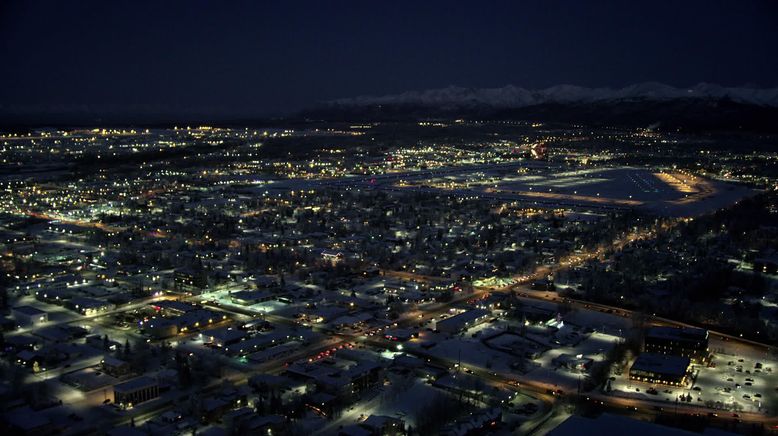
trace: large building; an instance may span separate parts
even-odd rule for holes
[[[649,422],[609,413],[605,413],[595,418],[572,415],[546,435],[551,436],[597,436],[614,432],[619,434],[642,435],[687,436],[713,435],[726,436],[735,434],[714,428],[709,428],[701,433],[661,425]]]
[[[123,360],[117,358],[110,355],[106,355],[101,361],[101,367],[104,372],[118,378],[124,377],[132,372],[129,363]]]
[[[245,305],[252,305],[272,300],[275,298],[275,294],[265,290],[244,290],[246,291],[231,292],[229,295],[231,301],[236,304]]]
[[[159,387],[157,381],[148,377],[140,377],[118,384],[114,386],[114,403],[124,407],[130,407],[137,404],[157,398],[159,395]]]
[[[66,303],[66,307],[79,313],[86,316],[92,316],[103,312],[107,312],[115,309],[115,305],[106,301],[85,297],[74,297]]]
[[[487,319],[490,314],[489,310],[479,309],[472,309],[435,323],[435,330],[446,333],[452,334],[457,333],[465,329],[479,324]]]
[[[36,326],[44,323],[48,321],[48,313],[31,306],[17,306],[12,309],[13,315],[18,325],[25,326]]]
[[[645,352],[686,357],[696,362],[702,362],[708,359],[708,331],[704,329],[694,328],[652,327],[647,330],[645,336],[643,349]]]
[[[314,383],[319,391],[340,399],[354,398],[354,396],[365,390],[383,383],[384,379],[383,367],[376,362],[360,361],[355,364],[351,361],[346,365],[342,365],[345,361],[334,362],[325,362],[319,361],[311,363],[302,361],[294,363],[287,368],[286,375],[298,380],[308,380]]]
[[[201,336],[204,342],[212,344],[219,347],[222,347],[236,343],[242,340],[248,336],[247,332],[243,330],[224,327],[222,328],[213,329],[202,332]]]
[[[687,376],[691,362],[689,358],[680,356],[666,355],[651,353],[641,353],[632,365],[629,371],[629,375],[630,379],[643,382],[665,384],[677,386],[682,386],[686,384]]]
[[[174,282],[177,288],[181,291],[195,295],[200,294],[208,285],[208,281],[205,273],[195,271],[192,269],[185,268],[175,271]]]

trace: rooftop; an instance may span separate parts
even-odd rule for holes
[[[126,382],[120,383],[114,386],[114,392],[130,393],[142,389],[151,387],[157,385],[157,381],[149,377],[142,376],[128,381]]]
[[[572,415],[554,429],[547,433],[548,436],[565,436],[569,435],[584,436],[590,435],[597,436],[618,429],[618,433],[634,436],[652,435],[679,436],[688,436],[701,434],[625,417],[605,413],[596,418],[591,418]],[[707,435],[725,435],[734,434],[718,430],[706,430],[702,434]]]
[[[18,306],[13,308],[14,311],[25,315],[30,316],[42,315],[47,313],[43,311],[31,306]]]
[[[449,324],[454,325],[464,325],[474,321],[490,313],[488,310],[480,309],[472,309],[467,311],[451,317],[437,322],[436,326],[440,329],[440,326],[444,326]]]
[[[632,365],[631,370],[647,371],[656,373],[676,375],[681,376],[685,374],[690,364],[690,359],[686,357],[675,356],[650,353],[641,353]]]
[[[663,326],[649,328],[646,333],[646,338],[660,338],[662,339],[687,341],[690,340],[705,340],[708,336],[708,331],[704,329],[691,327],[679,328]]]

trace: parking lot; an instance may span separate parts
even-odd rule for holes
[[[666,402],[670,404],[675,404],[676,399],[691,396],[691,401],[686,401],[697,406],[706,406],[714,410],[723,410],[733,412],[747,412],[762,413],[766,415],[774,414],[778,403],[778,378],[774,361],[756,360],[752,357],[719,354],[714,356],[710,366],[693,365],[689,384],[683,388],[679,387],[631,381],[626,370],[611,383],[614,395]]]

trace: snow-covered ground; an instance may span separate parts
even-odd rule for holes
[[[776,361],[759,360],[763,368],[756,368],[757,361],[743,356],[716,355],[713,360],[715,367],[694,365],[695,380],[683,388],[631,381],[626,371],[612,382],[613,395],[633,397],[646,400],[661,401],[674,406],[677,397],[691,395],[692,399],[691,404],[712,407],[716,409],[773,414],[778,406],[778,377]],[[648,394],[648,389],[653,387],[657,394]]]

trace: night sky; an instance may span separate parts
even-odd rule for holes
[[[0,2],[0,110],[24,113],[78,110],[97,112],[199,113],[225,117],[282,114],[334,98],[386,94],[454,85],[468,87],[499,87],[510,84],[532,89],[560,84],[619,87],[647,80],[679,86],[708,82],[729,86],[778,87],[778,2],[718,1],[518,2],[284,1],[271,2],[203,1],[4,1]]]

